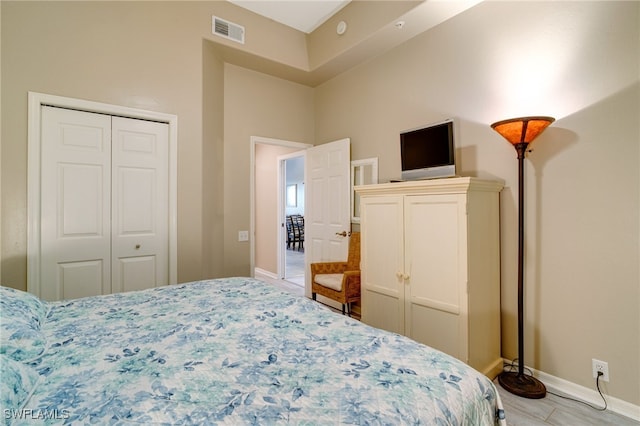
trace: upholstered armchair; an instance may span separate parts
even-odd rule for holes
[[[311,263],[312,297],[315,301],[318,294],[338,302],[342,304],[342,313],[345,314],[345,307],[347,308],[347,312],[351,317],[351,303],[360,300],[360,232],[353,232],[350,237],[349,244],[348,258],[346,262],[327,262]]]

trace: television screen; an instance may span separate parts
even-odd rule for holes
[[[407,180],[451,176],[455,176],[455,158],[453,120],[448,120],[444,122],[417,129],[411,130],[401,133],[400,137],[401,159],[402,179]]]

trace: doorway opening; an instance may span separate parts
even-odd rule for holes
[[[283,282],[283,261],[282,249],[286,243],[286,236],[283,210],[277,213],[278,207],[283,205],[285,196],[284,184],[276,182],[269,190],[258,189],[268,180],[257,177],[263,162],[258,160],[258,154],[262,155],[263,147],[282,146],[294,148],[301,152],[305,160],[305,232],[304,269],[305,281],[304,292],[306,297],[311,297],[310,271],[307,266],[312,262],[318,262],[339,260],[347,258],[347,245],[348,239],[344,237],[350,228],[350,139],[346,138],[316,146],[253,136],[251,137],[250,162],[250,270],[254,275],[258,273]],[[265,162],[270,165],[275,163],[275,169],[279,170],[278,161]],[[275,202],[275,207],[268,207],[274,204],[274,194],[278,198]]]
[[[305,150],[313,145],[303,143],[253,136],[251,140],[250,157],[250,235],[254,238],[250,238],[250,269],[253,275],[280,281],[291,275],[298,276],[297,280],[304,287],[306,271],[304,266],[306,262],[304,250],[291,250],[291,256],[287,256],[286,211],[286,198],[285,159],[300,157],[304,165]],[[303,179],[296,183],[296,204],[304,210]],[[291,270],[287,276],[286,266],[288,257],[293,260],[301,266],[302,274]]]
[[[284,194],[279,210],[285,214],[281,219],[284,223],[285,241],[279,248],[282,252],[281,258],[285,264],[280,267],[284,272],[283,278],[304,288],[305,282],[304,236],[305,194],[304,176],[305,161],[304,152],[298,151],[278,158],[280,173],[279,181],[281,185],[279,189]]]

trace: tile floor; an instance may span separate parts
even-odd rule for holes
[[[496,381],[495,383],[501,397],[505,410],[508,426],[547,426],[552,425],[565,426],[601,426],[605,425],[618,426],[639,426],[640,422],[631,419],[620,415],[609,410],[603,411],[598,411],[581,403],[564,399],[558,396],[548,393],[544,399],[532,400],[513,395],[503,389]]]
[[[304,257],[304,251],[290,250],[285,250],[286,262],[285,275],[287,280],[298,283],[304,284],[304,274],[305,270]]]

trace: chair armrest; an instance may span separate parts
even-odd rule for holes
[[[356,270],[354,271],[345,271],[343,274],[343,287],[348,298],[355,297],[360,297],[361,277],[361,270]]]
[[[324,274],[343,273],[347,266],[347,262],[319,262],[317,263],[311,263],[310,265],[312,276],[316,274]]]

